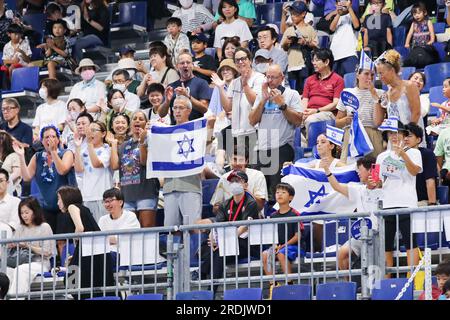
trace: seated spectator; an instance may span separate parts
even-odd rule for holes
[[[11,280],[11,287],[9,293],[12,296],[24,294],[30,291],[30,285],[36,276],[50,270],[50,258],[56,254],[55,240],[45,240],[43,241],[33,241],[25,243],[11,243],[9,248],[27,248],[32,255],[31,263],[24,263],[14,268],[7,268],[7,272],[8,276]],[[36,198],[30,197],[24,199],[20,202],[17,214],[20,220],[20,225],[16,230],[14,234],[15,239],[27,238],[52,237],[53,233],[49,224],[45,222],[43,210]]]
[[[80,61],[79,66],[75,69],[75,73],[81,76],[83,80],[75,84],[70,93],[68,100],[75,98],[82,100],[85,104],[87,110],[96,120],[100,115],[101,109],[99,105],[103,99],[103,102],[106,96],[106,88],[104,83],[96,79],[95,78],[96,72],[100,70],[100,67],[95,64],[91,59],[87,58]]]
[[[18,68],[27,67],[31,61],[31,57],[32,53],[31,50],[30,45],[27,39],[23,39],[23,29],[19,25],[15,24],[11,24],[7,29],[7,33],[10,40],[8,43],[6,43],[3,49],[3,65],[0,69],[6,73],[9,80],[11,80],[13,70]]]
[[[61,91],[61,84],[58,80],[49,78],[42,80],[39,95],[45,102],[37,107],[35,117],[33,121],[34,141],[38,141],[41,128],[42,128],[48,125],[52,125],[57,126],[60,132],[64,132],[65,123],[67,116],[66,104],[62,101],[57,99]]]
[[[107,89],[111,89],[111,86],[113,86],[114,82],[113,76],[116,71],[120,70],[127,71],[129,80],[126,80],[129,82],[126,87],[127,91],[131,93],[136,94],[138,85],[139,86],[142,79],[137,80],[138,76],[138,63],[132,58],[123,58],[119,60],[116,68],[110,74],[105,81],[105,85],[107,86]]]
[[[424,3],[420,2],[413,5],[411,12],[413,20],[405,41],[405,48],[411,49],[408,56],[405,60],[403,66],[413,66],[417,68],[424,68],[425,66],[439,62],[439,56],[437,50],[432,45],[435,41],[436,38],[432,21],[430,20]]]
[[[192,109],[189,115],[189,120],[192,120],[200,118],[208,111],[208,105],[211,95],[211,90],[206,81],[193,75],[193,59],[190,53],[183,53],[178,56],[177,70],[178,69],[180,76],[180,80],[177,81],[170,84],[166,91],[166,98],[164,102],[158,110],[159,117],[164,117],[168,114],[170,114],[172,124],[175,124],[175,119],[173,109],[173,99],[174,93],[178,96],[182,95],[188,98],[192,105]]]
[[[371,0],[370,6],[372,7],[371,14],[367,15],[362,23],[362,28],[364,28],[363,48],[366,52],[370,53],[372,58],[377,58],[384,52],[389,49],[392,49],[393,45],[393,36],[392,21],[390,15],[387,13],[381,12],[385,4],[385,0]]]
[[[106,210],[109,214],[102,216],[99,221],[98,225],[101,231],[110,231],[126,229],[138,229],[141,227],[135,213],[124,209],[124,196],[120,189],[113,188],[106,190],[103,194],[103,203]],[[111,235],[113,236],[109,236],[109,243],[111,246],[111,251],[117,252],[118,248],[117,249],[118,240],[117,236]]]
[[[10,282],[8,277],[5,273],[1,272],[0,273],[0,300],[4,300],[9,290]]]
[[[20,120],[19,113],[20,115],[20,105],[18,101],[14,98],[4,98],[2,101],[2,114],[4,122],[0,124],[0,129],[5,131],[13,136],[17,142],[21,143],[24,147],[28,147],[32,145],[33,139],[33,131],[31,127]]]
[[[107,104],[101,105],[102,109],[102,115],[99,120],[105,124],[108,132],[111,131],[112,125],[112,120],[115,115],[120,114],[125,114],[129,117],[131,116],[132,112],[126,109],[127,105],[127,102],[125,98],[125,94],[120,90],[116,89],[113,89],[109,91],[107,98]]]
[[[252,195],[252,196],[257,203],[261,216],[264,215],[263,211],[264,205],[268,197],[267,186],[265,178],[261,171],[249,168],[248,169],[249,159],[249,153],[248,148],[244,148],[242,151],[235,146],[232,155],[229,156],[230,171],[221,176],[210,202],[213,207],[213,212],[217,214],[220,206],[233,196],[230,184],[228,178],[233,170],[245,172],[248,178],[247,185],[247,192]]]
[[[167,53],[167,49],[163,47],[155,47],[149,50],[150,61],[153,71],[145,75],[141,83],[137,89],[137,95],[141,97],[144,96],[147,88],[150,84],[155,82],[160,83],[165,87],[172,83],[176,82],[180,78],[177,72],[174,68],[172,64],[170,55]]]
[[[266,25],[258,29],[257,37],[259,48],[267,50],[269,53],[269,57],[274,64],[278,64],[282,69],[283,73],[287,72],[288,60],[288,56],[285,51],[277,47],[276,45],[278,41],[278,35],[275,29],[271,27]],[[255,58],[253,64],[254,69],[257,61],[257,56],[255,53]],[[259,72],[266,73],[256,69],[255,70]]]
[[[437,119],[433,120],[432,125],[426,128],[428,134],[432,133],[438,135],[444,129],[450,127],[450,114],[449,116],[450,110],[450,76],[444,80],[443,85],[443,95],[447,100],[440,104],[436,102],[431,102],[431,106],[435,107],[440,109],[441,115]]]
[[[21,196],[22,190],[21,182],[22,180],[21,176],[21,172],[19,164],[19,156],[14,152],[13,145],[13,137],[8,133],[4,131],[0,131],[0,168],[4,169],[8,172],[9,176],[8,193],[19,197]]]
[[[59,233],[57,228],[59,217],[59,212],[57,203],[56,190],[62,186],[72,185],[76,185],[76,181],[73,167],[74,161],[73,153],[69,150],[60,148],[60,135],[59,131],[56,127],[49,125],[41,129],[40,136],[41,142],[45,149],[35,153],[27,166],[24,155],[24,148],[17,143],[13,143],[14,151],[20,156],[20,165],[22,177],[24,181],[30,181],[34,179],[38,187],[43,200],[43,205],[45,220],[51,226],[54,233]],[[63,248],[59,245],[59,249]]]
[[[337,13],[334,17],[330,25],[330,30],[333,34],[330,47],[334,57],[334,70],[342,77],[347,73],[354,72],[356,66],[358,62],[357,53],[356,51],[358,43],[358,32],[360,28],[359,20],[351,5],[351,1],[342,1],[338,0],[335,2],[342,4],[337,6]]]
[[[81,148],[83,140],[79,137],[74,139],[75,149],[75,156],[74,167],[76,172],[82,174],[79,186],[84,201],[83,205],[89,209],[97,222],[106,212],[102,203],[102,196],[104,191],[112,187],[112,174],[110,166],[111,151],[109,145],[105,143],[106,129],[104,123],[98,122],[94,122],[89,125],[89,130],[86,135],[87,141],[87,152],[82,152]]]
[[[187,35],[181,31],[182,29],[182,22],[179,18],[174,17],[167,19],[166,26],[168,33],[164,39],[164,43],[167,47],[167,53],[171,56],[172,60],[172,64],[175,65],[176,63],[176,57],[181,53],[186,51],[190,53],[190,46],[189,39]]]
[[[8,185],[10,181],[10,176],[8,172],[5,168],[0,168],[0,222],[6,224],[12,228],[12,230],[17,230],[20,224],[18,213],[18,209],[20,201],[20,199],[9,194],[8,191]]]
[[[318,47],[318,39],[317,34],[313,27],[304,21],[307,11],[306,5],[300,1],[295,1],[289,8],[291,14],[293,25],[286,30],[281,41],[282,48],[287,52],[288,58],[288,68],[287,68],[289,80],[296,80],[296,89],[301,93],[303,92],[304,82],[311,72],[311,50]]]
[[[450,140],[450,127],[441,131],[437,140],[434,152],[435,153],[438,165],[439,175],[441,177],[443,185],[450,186],[450,148],[447,147]]]
[[[238,37],[242,47],[248,47],[248,42],[253,39],[252,35],[247,24],[243,20],[239,19],[239,9],[238,5],[235,0],[222,0],[219,6],[219,13],[223,20],[223,21],[215,30],[214,46],[216,49],[217,55],[220,61],[222,58],[222,47],[224,43],[225,38],[230,37]]]
[[[78,117],[81,113],[86,112],[86,108],[83,102],[79,98],[75,98],[68,101],[67,106],[67,115],[65,123],[66,125],[64,131],[62,135],[63,139],[63,143],[68,146],[73,140],[73,136],[76,131],[76,121]]]
[[[138,96],[130,91],[129,92],[130,88],[133,91],[131,87],[133,81],[128,71],[124,69],[119,69],[114,72],[112,77],[113,83],[112,89],[120,90],[124,95],[125,101],[125,109],[131,112],[138,110],[141,102]],[[134,90],[136,87],[134,83]]]
[[[284,75],[279,65],[275,64],[269,67],[266,77],[267,81],[263,83],[261,93],[257,97],[249,114],[249,118],[250,124],[254,126],[258,125],[258,167],[264,173],[269,191],[269,200],[274,204],[275,188],[281,181],[281,170],[284,162],[289,162],[294,160],[294,151],[293,147],[295,130],[302,123],[302,113],[300,96],[298,92],[287,87],[283,87],[284,79]]]
[[[432,299],[435,300],[440,300],[440,296],[445,294],[446,296],[448,289],[449,288],[446,288],[449,281],[450,277],[450,261],[448,260],[444,260],[437,265],[435,272],[434,272],[437,279],[437,285],[432,285]],[[424,292],[419,296],[419,300],[425,300],[425,292]],[[447,289],[446,291],[443,290]]]
[[[45,35],[50,35],[52,34],[53,22],[54,22],[58,20],[62,20],[66,23],[66,27],[69,34],[74,35],[76,34],[76,29],[74,24],[73,24],[71,19],[67,17],[63,17],[63,10],[61,6],[57,3],[55,2],[49,2],[45,9],[47,20],[46,19],[45,31]]]
[[[132,114],[129,116],[125,113],[115,113],[111,118],[111,126],[108,132],[108,134],[113,134],[114,138],[118,140],[118,146],[120,147],[123,143],[123,142],[129,138],[130,125],[131,119],[130,121],[130,117]]]
[[[220,60],[220,57],[219,60],[222,61],[225,59],[230,59],[234,60],[234,54],[237,48],[241,47],[239,38],[237,37],[232,37],[230,38],[226,38],[224,42],[223,41],[222,50],[223,54]]]
[[[172,226],[184,224],[183,216],[188,216],[188,223],[193,223],[201,218],[202,210],[202,197],[201,174],[192,175],[178,178],[165,178],[163,189],[164,199],[164,226]],[[178,95],[173,102],[173,113],[177,125],[188,122],[193,108],[191,100],[187,97],[183,95]]]
[[[64,233],[79,233],[101,231],[93,215],[88,208],[83,205],[83,199],[80,190],[75,187],[65,186],[57,190],[58,205],[66,222],[64,226]],[[92,255],[80,257],[80,249],[81,242],[77,241],[74,253],[69,262],[69,266],[78,266],[78,275],[79,279],[78,288],[88,288],[108,286],[113,286],[114,282],[112,260],[110,253]],[[85,299],[92,296],[88,293],[80,294],[80,299]],[[103,292],[94,292],[92,297],[103,296]],[[73,298],[78,300],[78,295],[73,294]],[[67,277],[71,278],[75,274],[68,274]],[[113,295],[113,293],[105,292],[105,295]],[[84,238],[84,241],[89,241],[89,238]]]
[[[126,200],[124,205],[125,209],[135,212],[138,215],[140,223],[143,228],[156,226],[156,214],[158,202],[158,196],[160,187],[159,180],[155,178],[149,179],[146,178],[147,148],[145,141],[147,137],[147,129],[146,131],[147,118],[143,111],[137,111],[132,115],[131,122],[131,137],[125,141],[122,145],[118,145],[117,140],[113,139],[110,140],[112,149],[111,158],[111,168],[114,170],[119,170],[120,178],[120,187]]]
[[[257,17],[256,16],[256,10],[255,6],[253,2],[248,0],[236,0],[238,7],[239,19],[240,19],[246,22],[249,28],[252,27],[253,24]],[[224,18],[224,17],[220,15],[221,10],[220,9],[220,3],[216,6],[218,7],[216,11],[215,16],[214,18],[216,22],[215,24],[223,22]]]
[[[333,71],[334,58],[331,50],[324,48],[314,50],[312,62],[314,67],[315,74],[307,78],[305,84],[302,99],[302,103],[304,107],[303,116],[304,122],[306,129],[306,134],[308,134],[309,126],[312,122],[322,121],[335,119],[336,107],[341,93],[344,88],[344,82],[343,78]]]
[[[81,11],[82,15],[81,22],[81,30],[84,35],[76,40],[74,48],[74,57],[77,62],[81,62],[83,55],[83,49],[84,49],[96,46],[108,46],[108,39],[110,18],[107,6],[103,0],[82,0],[81,5]]]
[[[254,70],[265,75],[268,69],[273,63],[273,61],[271,57],[270,59],[270,54],[268,50],[264,49],[258,49],[255,53],[254,61],[253,62],[252,66]]]
[[[148,100],[150,104],[150,109],[143,109],[147,117],[152,123],[159,122],[165,124],[170,125],[170,116],[168,113],[165,117],[161,118],[158,113],[159,108],[163,102],[165,93],[165,89],[163,85],[159,83],[153,83],[148,86],[147,91]]]
[[[193,61],[194,65],[193,69],[194,71],[194,75],[206,81],[210,84],[211,82],[211,75],[216,71],[217,67],[216,63],[215,58],[205,53],[205,50],[207,47],[208,38],[202,33],[191,36],[191,42],[192,50],[194,53],[194,57]]]
[[[193,3],[193,0],[179,0],[181,7],[174,11],[171,18],[179,18],[182,22],[182,32],[186,34],[189,32],[194,33],[200,33],[211,30],[214,18],[208,10],[202,5],[197,3]]]

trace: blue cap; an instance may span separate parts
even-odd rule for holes
[[[196,40],[201,42],[206,43],[208,42],[208,38],[205,34],[201,33],[193,35],[190,38],[191,42]]]
[[[135,50],[134,49],[128,46],[124,46],[126,47],[122,47],[119,51],[120,55],[122,56],[128,53],[133,52],[134,54]]]
[[[289,9],[291,10],[299,13],[308,12],[308,8],[306,4],[304,2],[300,1],[296,1],[289,5]]]

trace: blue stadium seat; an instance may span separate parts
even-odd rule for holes
[[[355,72],[351,72],[344,75],[344,78],[345,88],[351,88],[355,87],[356,83],[356,74]]]
[[[403,26],[398,26],[398,27],[393,29],[394,33],[393,35],[394,39],[394,46],[404,46],[406,38],[406,28]]]
[[[409,49],[404,47],[405,46],[395,46],[394,49],[399,52],[401,56],[403,61],[408,57],[409,53]]]
[[[258,25],[271,23],[275,23],[279,21],[281,21],[282,9],[283,3],[270,3],[272,4],[258,5],[256,8],[256,24]]]
[[[372,300],[395,300],[398,294],[406,284],[408,280],[407,278],[395,278],[391,279],[387,279],[377,280],[375,283],[375,288],[372,292]],[[410,285],[400,300],[413,300],[413,285]]]
[[[289,79],[288,82],[289,80],[289,85],[291,89],[295,90],[296,86],[296,80],[294,79]]]
[[[339,282],[335,283],[326,283],[317,285],[317,289],[316,300],[356,300],[357,290],[357,286],[355,282]]]
[[[448,204],[449,196],[449,187],[447,186],[438,186],[437,189],[437,196],[440,204]]]
[[[439,55],[439,58],[441,62],[444,62],[447,55],[445,48],[446,44],[447,43],[436,42],[434,43],[433,44],[434,48],[436,49]]]
[[[40,37],[40,43],[43,43],[43,37],[45,33],[45,27],[46,19],[45,14],[41,13],[38,13],[34,14],[27,14],[23,16],[23,22],[28,25],[32,26],[33,30],[38,33],[39,33]]]
[[[424,92],[429,92],[430,88],[442,85],[444,79],[446,79],[450,73],[450,62],[443,62],[445,63],[441,63],[429,65],[424,68],[424,72],[427,79],[427,82],[425,87],[424,88]]]
[[[330,43],[330,39],[328,35],[324,35],[322,36],[318,36],[318,41],[320,49],[321,48],[329,48]]]
[[[110,300],[114,301],[121,300],[121,298],[116,296],[105,296],[103,297],[97,297],[85,299],[86,300]]]
[[[429,93],[429,97],[430,103],[438,103],[440,104],[447,100],[444,96],[442,90],[443,92],[443,88],[442,84],[437,86],[433,87],[430,88]],[[441,113],[440,109],[436,107],[430,105],[430,109],[428,115],[429,116],[439,116]],[[428,82],[428,77],[427,80]]]
[[[133,295],[127,296],[126,300],[163,300],[163,294],[141,294],[137,295]]]
[[[262,289],[260,288],[240,288],[242,289],[226,290],[224,291],[224,295],[223,299],[226,300],[262,300]]]
[[[138,1],[134,2],[127,2],[119,4],[119,22],[111,24],[111,28],[120,27],[129,27],[135,25],[142,27],[147,28],[147,2],[143,1]]]
[[[349,240],[350,235],[349,234],[349,221],[346,219],[342,219],[337,222],[333,221],[325,222],[323,231],[325,236],[325,243],[322,244],[322,252],[310,253],[312,252],[306,252],[306,258],[321,259],[325,256],[326,257],[336,257],[337,252],[332,250],[325,251],[326,248],[336,247],[336,239],[338,245],[342,245]],[[309,251],[311,247],[306,247],[307,251]]]
[[[444,22],[436,22],[438,23],[433,23],[434,30],[435,34],[444,33],[445,33],[446,25],[446,23]]]
[[[214,293],[211,291],[193,291],[189,292],[180,292],[176,294],[176,300],[213,300],[214,298]]]
[[[5,1],[7,9],[13,10],[13,11],[17,10],[17,0],[7,0]]]
[[[403,80],[407,80],[411,74],[413,74],[416,70],[416,68],[414,67],[403,67],[401,70],[401,77]]]
[[[323,121],[315,122],[311,123],[309,127],[307,146],[306,148],[302,148],[301,145],[297,151],[296,149],[296,154],[299,158],[303,158],[304,154],[307,152],[311,152],[313,148],[316,144],[317,137],[321,134],[326,132],[326,128],[327,124],[334,126],[336,121],[332,120],[326,120],[328,121]],[[294,140],[299,138],[300,137],[295,138],[294,136]],[[296,134],[298,134],[297,132],[296,130]]]
[[[3,96],[8,93],[25,91],[25,90],[29,91],[38,92],[39,90],[39,67],[26,67],[13,70],[11,82],[11,91],[3,91]]]
[[[207,179],[202,181],[202,217],[205,218],[213,216],[212,207],[213,206],[209,204],[214,193],[219,180],[220,179]],[[195,222],[190,222],[193,223]]]
[[[272,300],[311,300],[312,293],[312,288],[310,285],[302,284],[296,285],[286,285],[278,287],[273,288],[272,296]]]
[[[216,48],[209,48],[209,47],[205,49],[205,53],[208,55],[212,56],[214,59],[216,55]]]

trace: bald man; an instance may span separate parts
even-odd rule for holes
[[[265,176],[268,188],[269,196],[269,201],[275,202],[275,187],[281,180],[280,172],[283,162],[294,161],[294,150],[293,146],[295,130],[302,122],[302,116],[301,99],[298,92],[289,88],[283,86],[284,82],[284,76],[281,67],[276,64],[270,66],[266,74],[266,81],[263,83],[261,93],[257,95],[255,102],[249,116],[249,121],[252,126],[259,124],[258,135],[258,166]]]

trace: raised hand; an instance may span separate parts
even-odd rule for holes
[[[173,87],[169,86],[167,88],[166,86],[165,93],[165,97],[167,102],[170,102],[172,99],[174,94],[174,90]]]
[[[280,106],[286,103],[282,95],[280,90],[276,89],[272,89],[270,93],[271,98],[273,102]]]
[[[105,139],[108,144],[113,145],[113,144],[117,145],[118,141],[114,136],[112,133],[113,132],[107,132]]]
[[[83,140],[81,136],[76,132],[74,135],[74,137],[73,141],[76,147],[79,148],[81,147],[82,143]]]
[[[99,106],[102,112],[107,113],[110,109],[108,107],[106,102],[104,98],[102,98],[104,97],[100,98],[98,102],[98,106]]]
[[[16,152],[19,156],[23,156],[24,154],[24,149],[22,145],[16,141],[13,141],[13,146],[14,152]]]
[[[220,88],[225,86],[225,81],[220,78],[216,73],[213,73],[211,76],[211,78],[213,85]]]
[[[268,101],[270,98],[270,94],[268,84],[266,81],[262,84],[262,96],[265,101]]]

